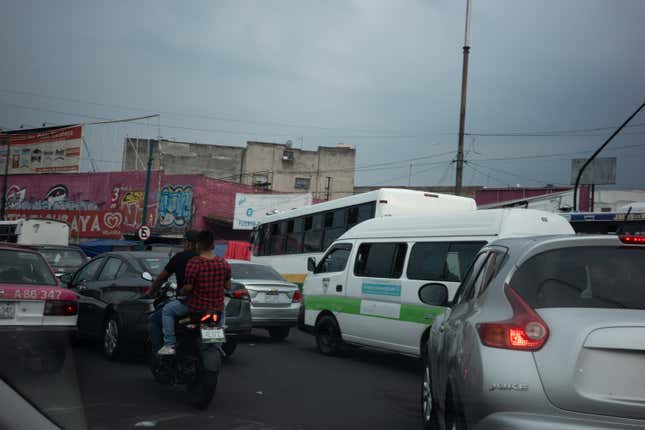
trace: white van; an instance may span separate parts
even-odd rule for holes
[[[0,241],[15,243],[22,245],[46,245],[69,246],[69,225],[64,222],[48,219],[20,219],[13,221],[0,221]]]
[[[421,345],[434,318],[445,309],[423,304],[418,297],[420,288],[429,283],[438,282],[447,285],[451,300],[478,251],[489,242],[503,237],[562,234],[575,234],[571,226],[561,215],[529,209],[495,209],[449,214],[375,219],[366,221],[349,230],[330,246],[318,264],[310,260],[308,266],[310,271],[304,283],[305,312],[303,329],[315,333],[319,350],[325,354],[337,354],[343,342],[379,348],[419,357]]]

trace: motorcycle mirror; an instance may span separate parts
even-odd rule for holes
[[[141,275],[144,280],[149,281],[153,281],[153,277],[150,273],[146,271],[147,272],[143,272],[142,275]]]

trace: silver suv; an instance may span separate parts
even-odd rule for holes
[[[419,296],[427,304],[450,307],[433,324],[424,351],[425,368],[422,387],[423,420],[426,428],[472,429],[626,429],[645,428],[645,236],[550,236],[499,240],[483,248],[476,258],[453,300],[449,304],[447,288],[441,284],[428,284],[420,289]]]

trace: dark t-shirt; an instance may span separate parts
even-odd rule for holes
[[[193,249],[188,251],[183,251],[179,253],[172,257],[165,267],[165,271],[171,274],[175,274],[177,282],[177,287],[178,289],[183,287],[185,283],[185,275],[186,267],[189,261],[194,257],[198,255]]]

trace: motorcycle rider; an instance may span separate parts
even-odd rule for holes
[[[186,266],[185,283],[182,289],[178,292],[178,296],[186,296],[184,301],[176,299],[167,303],[162,309],[163,340],[165,345],[158,351],[159,355],[174,355],[176,340],[175,333],[175,319],[186,315],[190,312],[205,310],[217,312],[222,322],[224,316],[224,294],[231,286],[231,269],[228,263],[222,258],[213,254],[214,240],[214,234],[210,231],[205,230],[198,233],[196,241],[196,249],[198,256],[191,259]]]
[[[187,230],[184,236],[183,245],[183,251],[174,255],[166,265],[164,269],[154,281],[151,287],[145,294],[146,297],[154,297],[162,285],[174,274],[177,282],[177,291],[183,287],[185,283],[185,273],[188,262],[194,257],[198,255],[195,249],[195,243],[199,232],[195,230]],[[148,327],[153,351],[157,351],[163,346],[162,323],[162,309],[158,309],[150,315]]]

